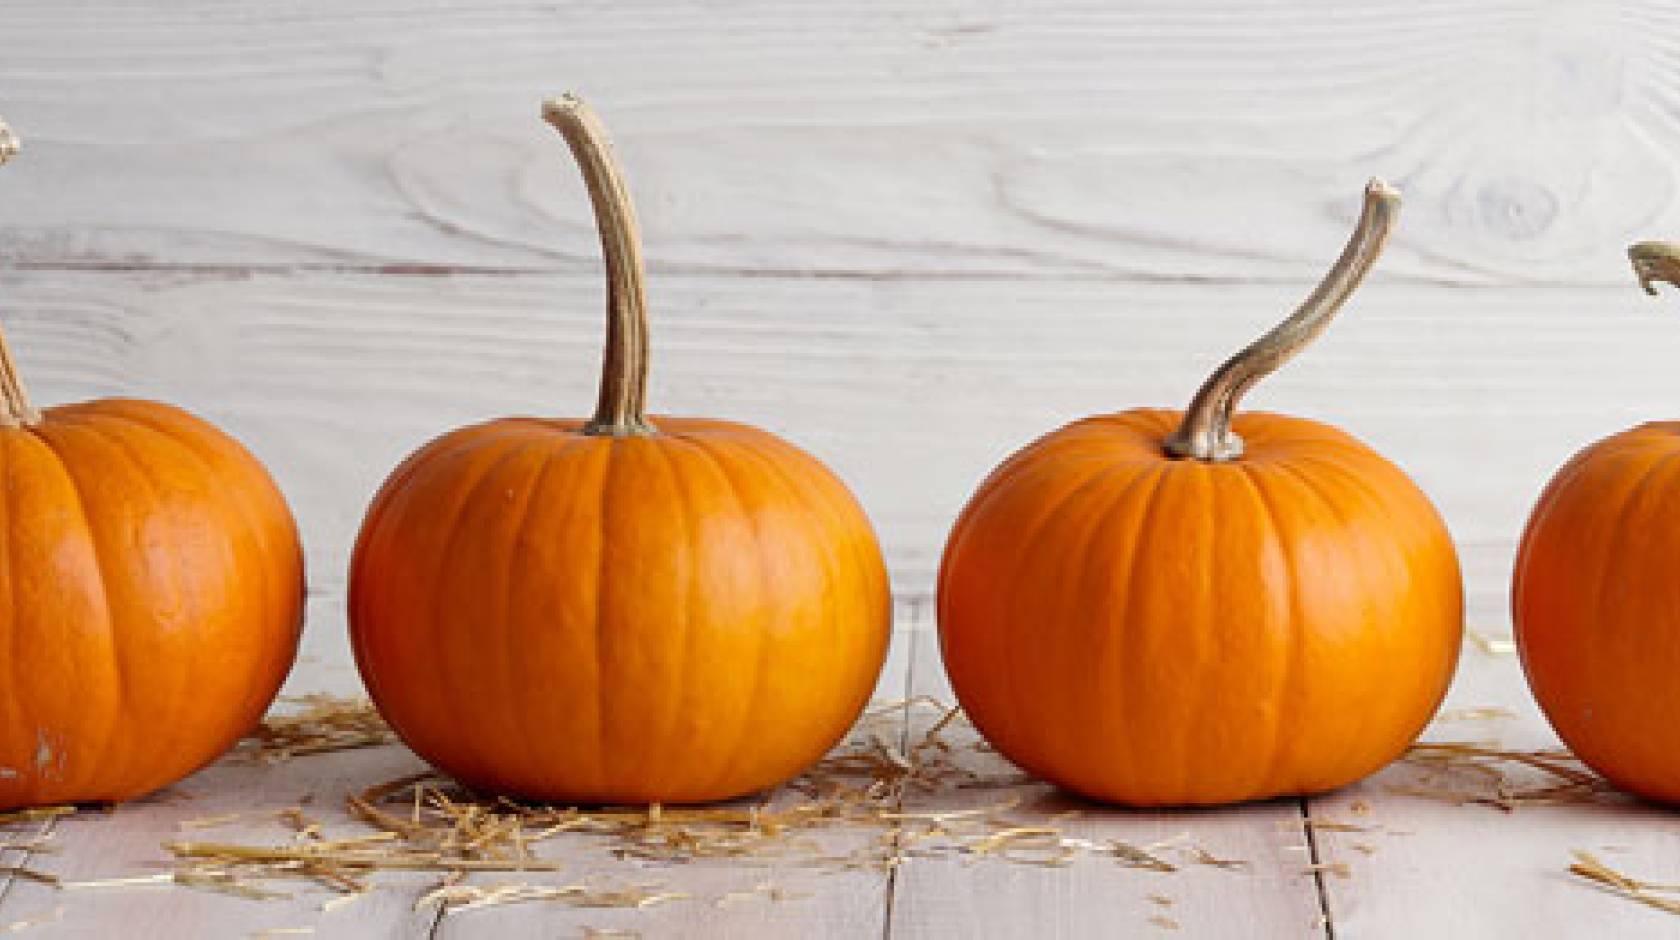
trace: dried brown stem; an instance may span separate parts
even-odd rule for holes
[[[606,436],[628,436],[654,433],[645,415],[645,395],[648,364],[647,314],[639,232],[629,192],[614,158],[604,126],[591,109],[571,93],[543,102],[543,117],[563,135],[582,174],[593,207],[607,272],[607,332],[597,410],[585,427],[585,433]]]
[[[1242,456],[1243,442],[1229,427],[1238,401],[1257,383],[1287,362],[1320,335],[1364,278],[1380,254],[1398,214],[1400,194],[1380,179],[1372,179],[1366,187],[1362,214],[1354,232],[1340,257],[1309,297],[1289,318],[1228,360],[1200,387],[1176,431],[1164,443],[1171,456],[1209,461],[1228,461]]]
[[[41,419],[40,413],[32,406],[18,371],[12,352],[2,332],[0,332],[0,427],[18,427],[38,424]],[[4,165],[20,151],[20,141],[3,119],[0,119],[0,165]]]
[[[1628,256],[1641,288],[1648,294],[1655,296],[1659,293],[1653,283],[1661,280],[1680,287],[1680,243],[1656,241],[1642,241],[1628,247]]]

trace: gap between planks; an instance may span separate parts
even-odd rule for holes
[[[938,269],[762,267],[647,261],[644,270],[652,278],[788,281],[848,281],[889,283],[992,282],[1229,287],[1297,287],[1309,291],[1317,282],[1313,277],[1119,271],[1024,272],[1009,270]],[[530,266],[404,261],[364,262],[255,262],[43,261],[35,262],[0,257],[0,275],[35,273],[138,275],[187,275],[232,280],[254,277],[301,277],[331,275],[429,279],[457,277],[532,278],[599,275],[598,259],[582,259],[570,265]],[[1598,281],[1526,279],[1518,283],[1493,283],[1480,279],[1386,271],[1380,276],[1396,285],[1492,293],[1541,288],[1549,291],[1591,293],[1621,286],[1621,282],[1607,278]]]
[[[918,658],[926,646],[932,627],[930,612],[933,608],[933,600],[924,594],[908,598],[903,608],[910,623],[901,635],[905,636],[908,644],[907,661],[902,692],[904,705],[897,743],[901,754],[909,754],[912,710]],[[885,886],[881,935],[884,940],[891,940],[894,920],[894,910],[899,882],[900,865],[893,865],[888,871]],[[901,790],[895,810],[903,812],[903,794]]]
[[[1295,798],[1295,804],[1300,815],[1302,831],[1306,841],[1314,886],[1321,915],[1323,931],[1327,940],[1335,940],[1336,933],[1329,896],[1329,889],[1325,880],[1326,874],[1315,828],[1312,823],[1310,797],[1303,796]]]

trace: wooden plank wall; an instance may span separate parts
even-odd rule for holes
[[[27,139],[27,153],[0,176],[0,307],[41,400],[124,392],[169,398],[221,421],[273,465],[304,519],[315,584],[336,590],[349,538],[371,489],[401,454],[446,427],[507,411],[580,413],[591,400],[601,305],[596,249],[580,185],[535,109],[542,94],[576,87],[610,119],[642,209],[654,279],[657,407],[761,422],[816,452],[853,482],[876,518],[902,591],[925,592],[946,525],[978,479],[1012,448],[1068,418],[1134,404],[1181,404],[1209,367],[1288,309],[1340,247],[1365,176],[1382,173],[1407,192],[1402,232],[1376,277],[1320,346],[1254,396],[1254,404],[1322,417],[1355,431],[1415,472],[1465,541],[1509,543],[1544,475],[1579,444],[1680,402],[1680,316],[1634,291],[1620,251],[1629,239],[1680,231],[1674,9],[1663,4],[1333,3],[861,3],[827,7],[759,2],[515,3],[303,0],[282,5],[13,1],[0,8],[0,107]]]

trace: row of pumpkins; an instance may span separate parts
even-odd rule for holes
[[[797,774],[837,742],[867,703],[884,660],[891,614],[888,580],[870,522],[847,488],[816,459],[765,431],[721,420],[648,416],[643,409],[648,347],[640,245],[630,201],[597,118],[570,95],[543,108],[576,157],[597,218],[609,280],[606,347],[598,405],[590,420],[506,418],[452,431],[421,448],[392,473],[367,512],[350,570],[349,620],[357,662],[375,704],[412,749],[468,786],[527,799],[595,803],[711,801],[754,792]],[[1183,412],[1141,409],[1079,420],[1024,447],[983,482],[950,533],[937,588],[943,658],[962,706],[997,750],[1042,778],[1095,799],[1135,805],[1212,804],[1329,790],[1366,776],[1401,754],[1431,718],[1451,679],[1461,641],[1463,589],[1454,547],[1436,509],[1402,471],[1346,433],[1306,419],[1235,411],[1244,392],[1318,336],[1374,263],[1396,219],[1398,194],[1373,180],[1353,237],[1325,280],[1291,317],[1219,368]],[[0,344],[0,807],[126,800],[170,784],[214,759],[259,721],[292,665],[301,627],[305,582],[296,524],[266,470],[234,440],[177,407],[113,398],[35,410]],[[1558,732],[1586,762],[1631,792],[1680,800],[1680,424],[1650,424],[1612,437],[1576,455],[1541,497],[1522,544],[1513,592],[1518,641],[1532,688]],[[1675,278],[1680,262],[1662,244],[1632,249],[1641,282]],[[16,139],[0,129],[0,158],[16,151]]]

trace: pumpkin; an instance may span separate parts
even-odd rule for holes
[[[1533,694],[1556,732],[1578,757],[1617,786],[1652,800],[1680,802],[1680,681],[1680,580],[1676,576],[1680,547],[1680,422],[1652,422],[1612,435],[1577,452],[1552,478],[1530,514],[1517,554],[1512,582],[1512,611],[1519,654]],[[1680,284],[1680,246],[1644,241],[1628,251],[1642,288],[1655,295],[1654,280]]]
[[[1088,798],[1138,806],[1214,804],[1329,790],[1365,776],[1400,755],[1432,717],[1454,672],[1462,625],[1462,590],[1455,550],[1437,511],[1404,473],[1352,436],[1320,423],[1276,414],[1232,412],[1245,391],[1319,335],[1377,258],[1399,206],[1396,192],[1373,180],[1356,233],[1331,272],[1298,312],[1218,369],[1184,412],[1140,409],[1077,420],[1016,452],[979,486],[950,533],[938,577],[938,620],[944,659],[955,693],[976,726],[998,751],[1031,773]]]
[[[706,418],[646,416],[647,327],[640,246],[631,204],[597,117],[574,95],[546,102],[543,114],[572,148],[595,209],[607,269],[607,338],[597,410],[589,420],[508,417],[449,432],[421,448],[393,472],[368,509],[351,566],[349,616],[356,659],[371,695],[393,728],[419,754],[469,787],[532,799],[593,803],[701,802],[738,796],[782,782],[814,762],[846,732],[872,694],[884,657],[892,610],[884,565],[869,519],[844,485],[816,459],[770,433],[737,423]]]
[[[263,467],[235,441],[202,420],[164,403],[110,398],[37,410],[31,406],[4,338],[0,340],[0,676],[0,810],[45,804],[124,801],[171,784],[213,760],[256,724],[277,692],[295,657],[304,605],[303,565],[297,532],[286,503]],[[0,125],[0,160],[16,151],[16,139]]]

